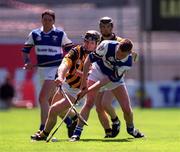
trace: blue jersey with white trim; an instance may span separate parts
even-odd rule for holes
[[[68,39],[68,38],[65,32],[64,31],[59,29],[54,26],[53,26],[52,30],[48,32],[47,33],[43,32],[43,27],[33,30],[29,35],[22,50],[22,51],[26,53],[30,53],[32,47],[34,46],[37,57],[37,63],[40,64],[52,61],[58,60],[60,61],[58,62],[52,63],[44,65],[41,65],[44,67],[59,66],[61,62],[60,59],[64,58],[63,57],[63,51],[62,47],[68,44],[72,44],[72,41]]]
[[[117,50],[118,50],[119,45],[119,41],[105,40],[101,42],[101,43],[97,48],[95,52],[92,52],[89,56],[91,62],[96,62],[96,63],[100,68],[102,73],[108,76],[111,81],[116,82],[120,80],[124,75],[124,73],[132,67],[132,56],[131,54],[129,55],[125,58],[121,60],[117,60],[115,55]]]

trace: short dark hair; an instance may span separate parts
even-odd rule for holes
[[[42,15],[42,19],[44,15],[48,15],[52,16],[53,20],[55,20],[55,12],[52,10],[47,10],[43,11]]]
[[[119,47],[122,52],[130,52],[132,50],[133,44],[131,40],[127,39],[123,39],[120,43],[120,46]]]

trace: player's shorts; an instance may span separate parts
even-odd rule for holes
[[[93,63],[91,69],[89,73],[88,80],[90,80],[96,82],[99,80],[101,81],[102,80],[107,79],[107,75],[106,75],[102,73],[100,68],[99,67],[96,63]],[[111,81],[100,88],[100,92],[102,92],[108,90],[112,90],[116,88],[121,85],[125,85],[124,80],[122,77],[118,82],[113,82]]]
[[[75,98],[76,98],[77,94],[80,90],[81,89],[75,88],[69,87],[71,86],[67,83],[65,81],[62,85],[62,89],[69,94]]]
[[[57,74],[58,67],[38,67],[38,73],[40,77],[41,85],[43,81],[46,80],[55,80],[56,72]]]
[[[77,96],[77,95],[80,91],[80,89],[76,88],[69,87],[71,86],[67,83],[65,81],[62,85],[62,89],[68,94],[75,98],[76,100]],[[85,99],[85,97],[84,97],[79,101],[84,101]]]

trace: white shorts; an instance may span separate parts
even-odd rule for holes
[[[76,88],[69,87],[71,86],[67,83],[65,81],[62,85],[62,89],[68,94],[75,98],[76,100],[77,96],[77,95],[80,91],[80,89]],[[81,98],[83,99],[80,99],[79,103],[80,102],[85,100],[85,97]]]
[[[59,67],[38,67],[38,73],[40,77],[41,84],[42,84],[44,80],[55,80],[55,76],[57,72],[58,68]]]
[[[81,90],[80,89],[69,87],[71,86],[67,83],[65,81],[62,85],[62,89],[69,94],[75,98],[77,97],[77,93]]]
[[[98,63],[93,63],[91,69],[89,73],[88,80],[90,80],[96,82],[99,80],[101,80],[99,81],[103,80],[107,78],[107,75],[103,74],[101,71],[101,70],[97,64]],[[108,90],[112,90],[116,88],[121,85],[125,85],[124,80],[122,77],[118,82],[113,82],[111,81],[100,88],[100,92],[102,92]]]

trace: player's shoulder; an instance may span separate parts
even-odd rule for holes
[[[104,45],[115,44],[121,43],[119,41],[115,40],[105,40],[100,43],[103,43]]]
[[[103,49],[108,45],[109,41],[110,40],[103,40],[98,46],[98,50],[102,50]]]
[[[80,51],[82,49],[82,45],[79,44],[74,47],[72,47],[76,50]]]
[[[53,30],[57,33],[63,33],[64,34],[65,33],[64,30],[60,27],[54,27],[54,29]]]
[[[41,28],[36,28],[32,30],[31,33],[41,33],[42,29],[41,31]]]
[[[106,45],[110,43],[114,43],[116,41],[112,40],[104,40],[99,44],[103,45],[101,44]]]
[[[98,49],[99,50],[107,49],[109,46],[110,45],[115,45],[119,44],[119,42],[115,40],[104,40],[99,44]]]
[[[78,52],[79,53],[81,51],[82,47],[81,45],[77,45],[73,47],[72,47],[71,51]]]
[[[66,54],[66,57],[71,58],[74,60],[78,58],[79,55],[82,48],[82,46],[80,45],[78,45],[74,47]]]
[[[101,57],[104,53],[105,55],[106,50],[107,52],[108,46],[110,41],[108,40],[103,40],[98,46],[96,50],[96,53],[100,55]]]

